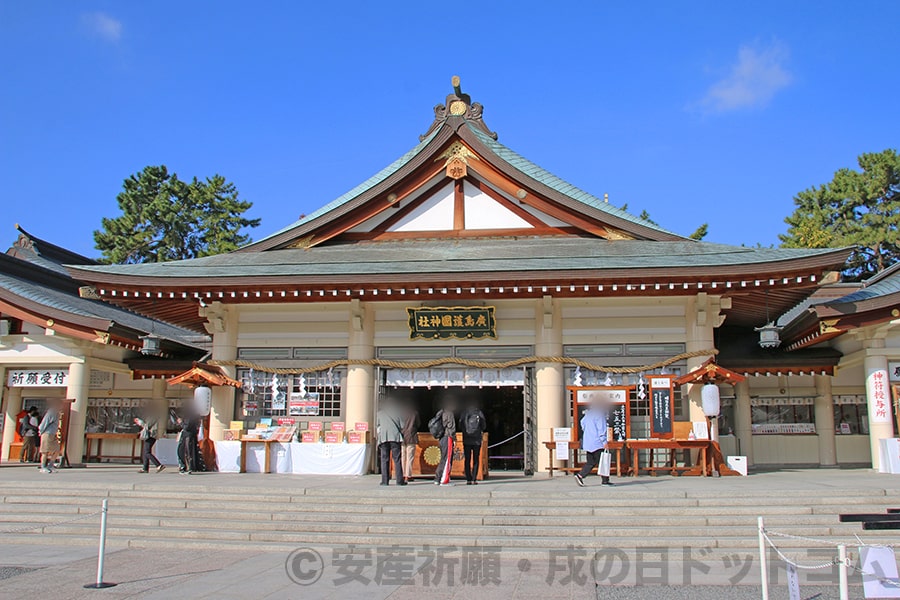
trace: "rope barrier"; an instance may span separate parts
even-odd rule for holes
[[[512,440],[517,438],[525,433],[525,430],[522,430],[522,431],[507,439],[497,443],[488,446],[488,450],[489,449],[499,446]]]
[[[775,552],[781,560],[799,570],[815,570],[829,568],[843,563],[845,567],[851,569],[859,575],[875,579],[886,586],[900,589],[900,580],[891,579],[864,570],[849,560],[842,561],[840,557],[835,557],[829,562],[816,565],[802,565],[788,558],[777,546],[772,540],[770,536],[779,537],[814,543],[826,546],[840,548],[847,545],[843,542],[813,538],[769,530],[762,527],[758,530],[767,543]],[[858,535],[854,535],[857,547],[868,548],[886,548],[895,549],[893,544],[867,544]]]
[[[87,514],[71,519],[45,524],[23,527],[0,531],[0,535],[6,535],[48,528],[71,523],[91,518],[101,514],[102,511],[97,511],[92,513]]]
[[[399,361],[375,358],[371,359],[339,359],[311,367],[272,367],[241,359],[229,360],[212,360],[208,363],[217,366],[233,366],[252,369],[256,371],[285,375],[298,375],[324,371],[341,366],[373,366],[403,369],[422,369],[448,365],[456,365],[474,368],[503,369],[537,363],[553,363],[576,366],[589,370],[606,372],[612,374],[636,374],[662,368],[686,359],[718,355],[718,350],[713,348],[699,351],[686,352],[652,364],[634,367],[615,367],[598,365],[572,357],[554,356],[531,356],[505,361],[484,361],[460,358],[442,358],[419,361]]]

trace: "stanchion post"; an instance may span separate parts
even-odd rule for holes
[[[758,535],[760,559],[761,579],[762,600],[769,600],[768,579],[767,551],[764,533],[764,519],[760,516],[758,519]]]
[[[839,576],[840,596],[840,600],[849,600],[848,566],[846,545],[840,544],[838,546],[839,562]]]
[[[107,530],[108,499],[103,499],[101,513],[101,522],[99,548],[96,582],[82,586],[88,589],[102,589],[112,587],[118,584],[112,583],[104,582],[103,577],[105,554],[105,546]]]

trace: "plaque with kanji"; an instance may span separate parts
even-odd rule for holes
[[[495,306],[486,307],[407,307],[409,317],[410,339],[480,339],[487,338],[496,339]]]

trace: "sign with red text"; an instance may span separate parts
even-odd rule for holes
[[[875,424],[880,424],[891,423],[891,408],[889,398],[889,375],[887,369],[869,369],[866,381],[867,398],[869,406],[869,415],[870,423]]]

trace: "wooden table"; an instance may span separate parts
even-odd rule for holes
[[[90,462],[92,458],[96,458],[97,462],[101,462],[105,458],[123,459],[128,458],[132,463],[141,461],[141,457],[138,451],[139,434],[135,433],[88,433],[85,435],[86,441],[85,461]],[[103,440],[120,439],[132,441],[132,452],[130,456],[120,455],[104,455],[102,451]],[[92,444],[93,440],[97,440],[97,449],[96,454],[92,454]]]
[[[708,476],[707,459],[710,444],[710,440],[678,440],[656,439],[643,439],[639,440],[627,440],[626,444],[632,452],[632,476],[637,476],[640,471],[644,470],[653,473],[657,471],[668,471],[673,475],[681,471],[685,474]],[[674,454],[675,450],[700,450],[699,464],[689,467],[678,467],[675,463]],[[665,450],[671,454],[667,466],[660,467],[654,466],[654,454],[655,450]],[[639,450],[647,450],[651,453],[648,467],[639,467]]]
[[[264,463],[261,470],[262,473],[271,473],[270,466],[271,444],[276,442],[276,440],[267,440],[251,438],[242,438],[241,440],[240,473],[246,473],[246,462],[248,450],[248,445],[252,443],[261,443],[265,445],[264,452]]]
[[[580,470],[578,466],[558,468],[554,468],[556,441],[546,441],[542,443],[549,450],[550,460],[548,470],[551,478],[555,470],[566,472],[572,472]],[[612,452],[613,450],[616,454],[616,462],[615,467],[617,476],[622,476],[622,452],[625,447],[625,442],[617,441],[612,441],[607,443],[606,450]],[[570,450],[578,450],[578,448],[573,447],[570,442]]]

